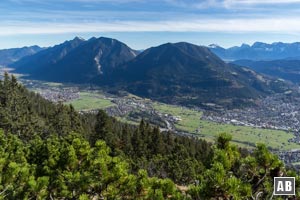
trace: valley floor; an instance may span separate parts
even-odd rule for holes
[[[62,102],[66,104],[72,104],[75,108],[81,112],[96,112],[97,109],[104,109],[110,115],[115,117],[121,121],[134,124],[138,124],[142,118],[154,125],[159,126],[163,131],[171,130],[179,134],[202,137],[209,141],[213,141],[218,134],[225,132],[233,135],[233,141],[241,147],[252,148],[259,142],[265,143],[270,148],[275,150],[286,163],[293,163],[298,164],[300,160],[300,99],[287,99],[280,95],[271,96],[257,102],[257,106],[243,109],[225,110],[204,110],[200,108],[188,108],[180,106],[164,104],[135,96],[131,94],[125,93],[117,95],[109,94],[98,88],[88,85],[81,85],[54,83],[23,79],[21,78],[21,82],[29,89],[39,93],[45,98],[54,102]]]

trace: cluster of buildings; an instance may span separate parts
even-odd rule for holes
[[[257,105],[249,108],[229,110],[224,111],[220,112],[205,112],[202,118],[208,120],[223,123],[238,125],[255,127],[260,128],[264,128],[288,131],[292,132],[294,136],[289,142],[300,143],[300,98],[295,96],[289,96],[281,94],[277,94],[272,96],[267,97],[264,99],[257,102]],[[283,161],[287,164],[292,164],[300,169],[300,149],[297,149],[289,151],[274,151],[279,157]]]
[[[56,103],[59,102],[66,102],[74,100],[80,98],[80,96],[79,91],[75,88],[68,88],[60,89],[53,88],[49,89],[44,89],[39,91],[39,94],[44,98],[48,100]]]
[[[144,100],[140,100],[136,98],[129,98],[123,97],[125,98],[113,98],[112,101],[116,106],[110,107],[106,109],[106,112],[111,116],[124,116],[132,112],[133,111],[141,111],[154,112],[154,110],[151,104]]]
[[[249,108],[229,110],[224,111],[216,113],[217,112],[207,112],[203,115],[203,119],[223,123],[238,125],[248,126],[260,128],[265,128],[278,130],[291,131],[295,133],[300,133],[300,98],[296,97],[287,98],[287,97],[279,94],[272,96],[270,96],[258,102],[256,106],[249,107]]]

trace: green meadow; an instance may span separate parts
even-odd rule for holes
[[[103,96],[99,94],[95,93],[85,92],[80,92],[80,97],[77,99],[76,99],[65,103],[70,104],[72,104],[76,110],[88,110],[99,109],[103,109],[114,105],[110,100],[103,98]]]

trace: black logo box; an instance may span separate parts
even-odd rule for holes
[[[295,195],[295,177],[274,177],[274,195]]]

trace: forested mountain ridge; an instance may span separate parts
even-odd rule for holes
[[[282,174],[288,176],[295,176],[297,188],[299,188],[299,178],[294,171],[288,171],[277,157],[269,152],[265,145],[259,144],[252,154],[234,145],[230,144],[231,136],[221,133],[213,145],[197,138],[178,136],[172,133],[161,133],[158,128],[150,126],[142,120],[138,127],[123,124],[108,116],[103,111],[99,111],[97,115],[80,115],[69,106],[54,104],[44,100],[38,95],[29,92],[13,78],[6,74],[0,84],[0,128],[5,131],[0,131],[0,199],[7,199],[104,199],[225,199],[247,199],[254,198],[259,194],[265,199],[271,198],[273,190],[273,177]],[[174,183],[185,185],[184,189],[179,190]]]

